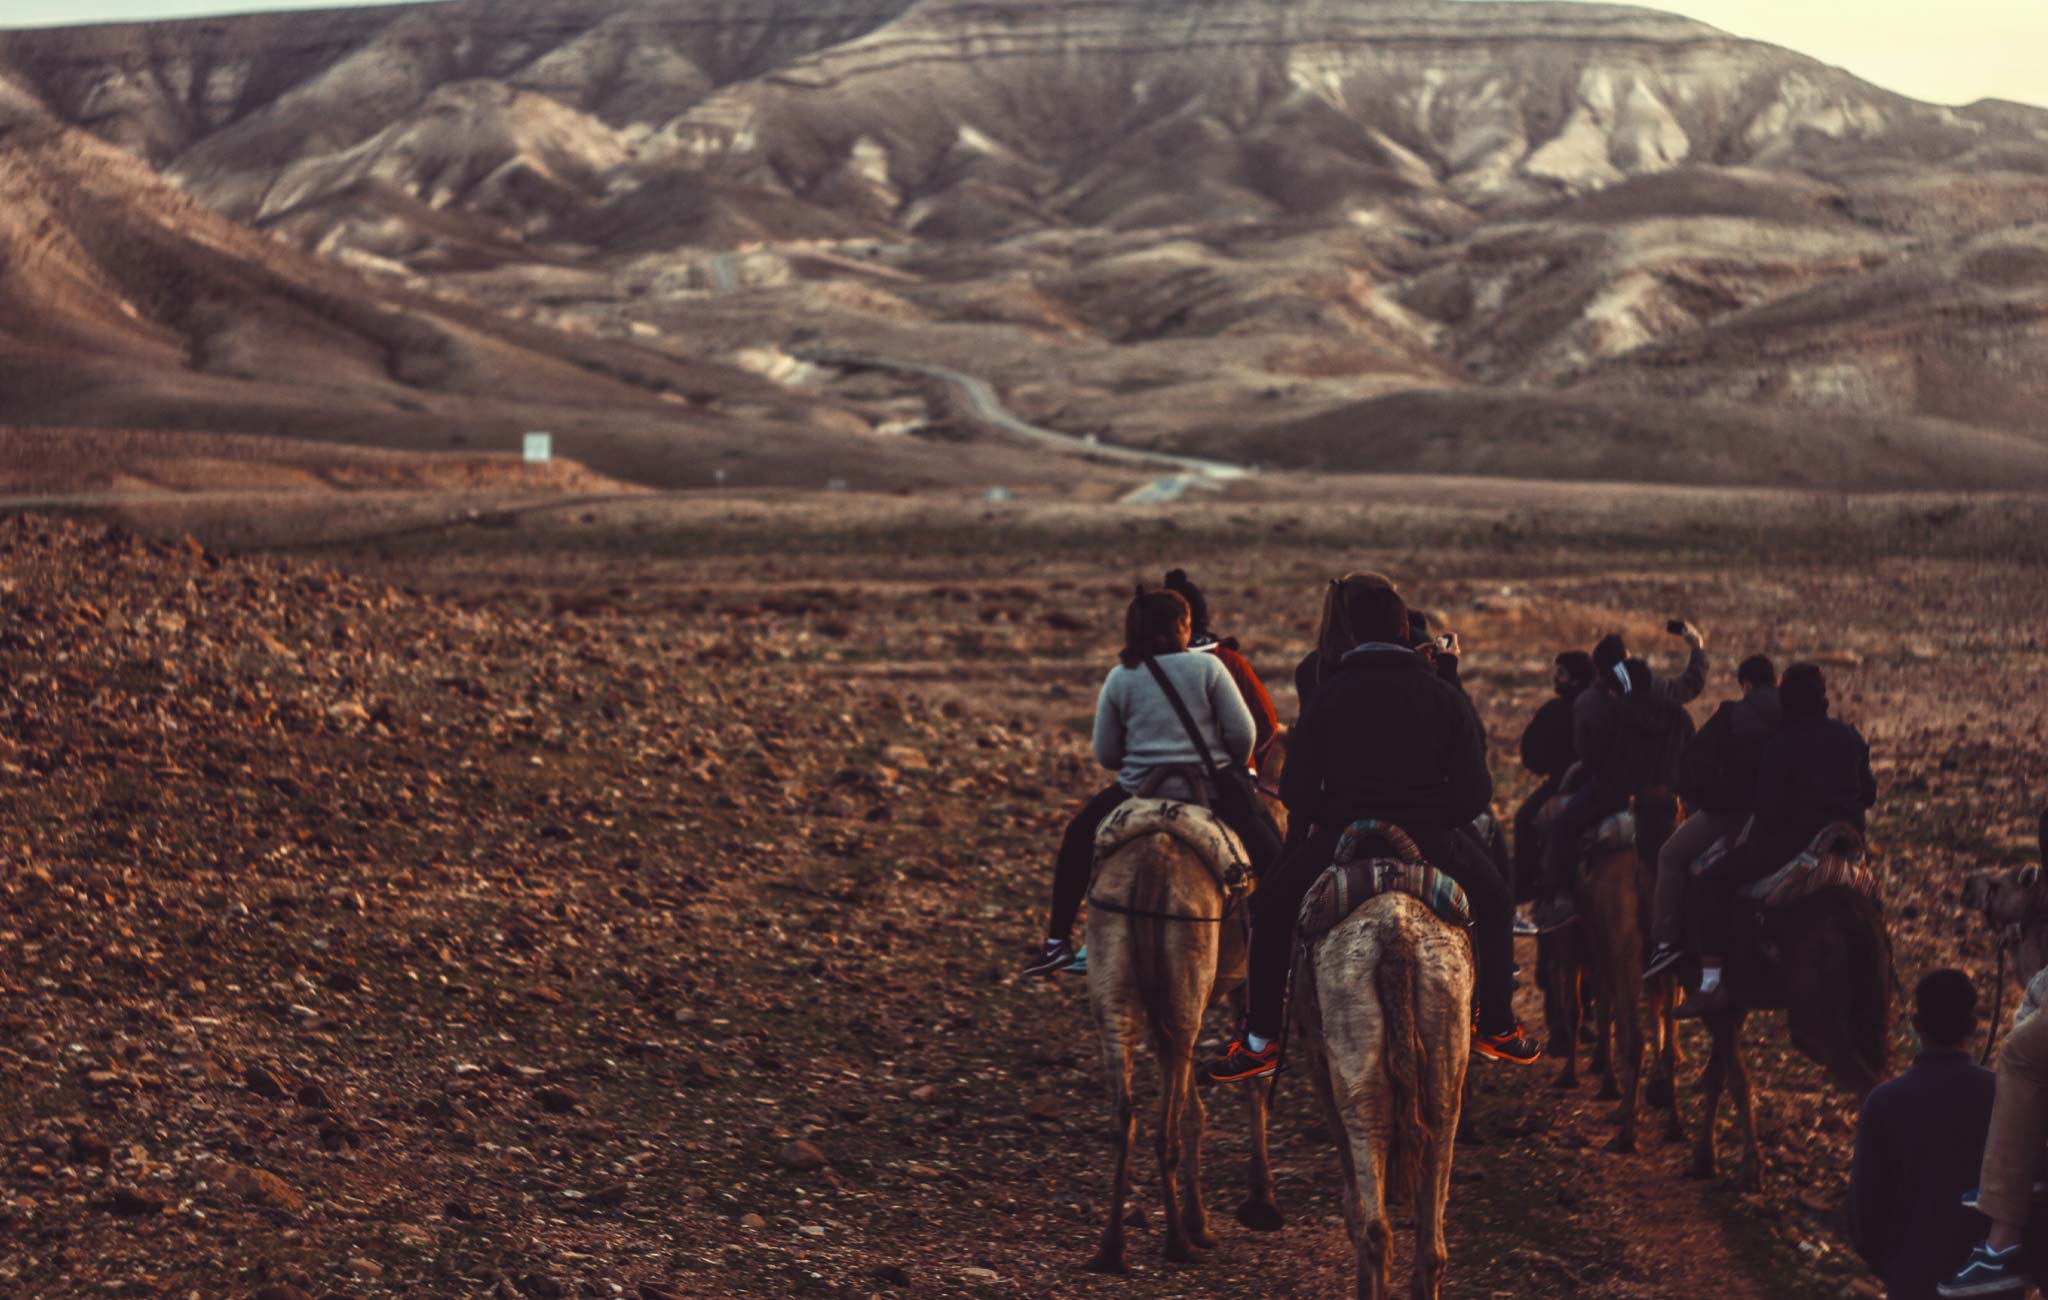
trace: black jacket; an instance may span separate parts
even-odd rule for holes
[[[1620,801],[1657,786],[1675,787],[1679,779],[1680,756],[1694,729],[1683,704],[1697,695],[1705,670],[1704,656],[1696,651],[1686,677],[1664,680],[1650,678],[1646,668],[1640,670],[1641,683],[1626,696],[1603,680],[1581,694],[1574,703],[1574,744],[1579,760],[1585,765],[1588,781],[1604,802]]]
[[[1763,750],[1784,721],[1776,688],[1761,687],[1741,699],[1724,703],[1683,752],[1679,792],[1688,805],[1712,814],[1745,816],[1751,811]]]
[[[1854,726],[1825,716],[1787,722],[1765,747],[1759,767],[1753,811],[1759,830],[1793,838],[1813,836],[1830,824],[1843,821],[1864,830],[1867,810],[1876,802],[1876,787],[1866,742]]]
[[[1581,690],[1568,695],[1560,695],[1543,704],[1524,732],[1520,742],[1521,761],[1526,770],[1543,777],[1561,777],[1577,759],[1573,731],[1574,703]]]
[[[1960,1206],[1961,1194],[1977,1185],[1994,1100],[1995,1076],[1974,1064],[1962,1050],[1932,1050],[1920,1055],[1906,1073],[1880,1086],[1868,1097],[1859,1120],[1850,1189],[1850,1237],[1857,1251],[1883,1279],[1889,1300],[1934,1300],[1937,1284],[1955,1274],[1985,1230],[1985,1220]]]
[[[1291,737],[1280,794],[1292,817],[1329,829],[1371,816],[1422,832],[1466,826],[1489,806],[1493,788],[1478,720],[1464,694],[1441,678],[1420,654],[1391,648],[1362,650],[1347,656],[1341,670],[1323,679]]]
[[[1310,703],[1318,688],[1322,674],[1320,650],[1312,650],[1299,662],[1294,675],[1298,704],[1298,717],[1306,716]],[[1460,675],[1460,657],[1436,653],[1427,658],[1436,675],[1463,694],[1465,690]]]

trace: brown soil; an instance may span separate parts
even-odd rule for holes
[[[1514,489],[1464,515],[1415,484],[1403,507],[1214,505],[1174,512],[850,498],[673,500],[529,514],[508,527],[414,532],[308,559],[243,556],[35,519],[1,525],[0,935],[0,1277],[23,1295],[405,1296],[1331,1295],[1349,1274],[1330,1155],[1297,1081],[1283,1082],[1275,1149],[1287,1231],[1259,1238],[1227,1220],[1242,1129],[1234,1105],[1214,1105],[1209,1166],[1224,1246],[1199,1267],[1166,1268],[1140,1232],[1128,1281],[1081,1275],[1107,1173],[1100,1088],[1079,985],[1020,986],[1011,973],[1038,928],[1049,846],[1091,774],[1081,733],[1131,576],[1186,562],[1272,682],[1285,682],[1323,575],[1371,557],[1461,630],[1506,801],[1523,787],[1508,746],[1545,691],[1547,656],[1617,624],[1661,657],[1655,629],[1670,612],[1701,620],[1719,653],[1830,654],[1841,710],[1872,736],[1885,789],[1873,835],[1893,873],[1891,916],[1904,976],[1956,961],[1989,979],[1989,940],[1958,908],[1959,873],[2013,855],[2047,782],[2037,516],[2023,500],[1928,520],[1920,503],[1860,502],[1816,536],[1810,500],[1755,496],[1744,550],[1687,526],[1685,495]],[[1481,1067],[1452,1201],[1452,1296],[1837,1296],[1858,1277],[1836,1232],[1854,1113],[1763,1019],[1756,1026],[1768,1192],[1758,1199],[1676,1181],[1677,1149],[1606,1154],[1605,1104]],[[1916,558],[1877,558],[1903,529],[1921,529]]]

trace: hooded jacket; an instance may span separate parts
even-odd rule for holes
[[[1694,727],[1682,704],[1697,695],[1704,678],[1704,656],[1696,651],[1686,676],[1673,680],[1656,680],[1642,660],[1627,661],[1632,686],[1626,693],[1604,679],[1582,693],[1574,703],[1574,744],[1579,759],[1604,802],[1619,802],[1657,786],[1676,787],[1680,757]]]
[[[1876,802],[1876,786],[1866,742],[1854,726],[1823,715],[1786,722],[1763,751],[1758,773],[1753,811],[1759,830],[1794,839],[1810,838],[1832,823],[1845,822],[1864,830],[1867,811]]]
[[[1282,777],[1282,799],[1292,816],[1326,829],[1372,816],[1414,831],[1444,830],[1468,824],[1489,806],[1493,788],[1478,722],[1469,702],[1420,655],[1396,646],[1365,646],[1348,654],[1338,672],[1325,676],[1290,739],[1289,760]]]
[[[1752,808],[1763,750],[1783,723],[1783,713],[1776,687],[1759,687],[1740,699],[1723,703],[1685,750],[1681,765],[1679,792],[1688,805],[1715,815],[1746,816]]]

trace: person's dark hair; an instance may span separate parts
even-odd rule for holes
[[[1189,626],[1190,612],[1186,600],[1175,591],[1141,589],[1127,608],[1124,644],[1119,661],[1127,668],[1136,668],[1150,657],[1177,653],[1186,648],[1182,633]]]
[[[1818,665],[1806,661],[1787,667],[1779,687],[1783,715],[1788,722],[1827,716],[1828,700],[1824,674]]]
[[[1164,588],[1183,597],[1189,607],[1191,635],[1198,638],[1211,633],[1210,615],[1204,594],[1189,578],[1183,569],[1175,569],[1165,574]]]
[[[1412,625],[1409,611],[1402,596],[1390,587],[1361,586],[1345,595],[1346,610],[1350,628],[1357,638],[1353,645],[1377,642],[1399,645],[1410,644],[1408,638]]]
[[[1915,990],[1914,1024],[1924,1045],[1936,1048],[1956,1048],[1969,1040],[1977,1025],[1978,994],[1973,982],[1965,972],[1955,969],[1942,969],[1929,974],[1920,981]]]
[[[1624,640],[1619,633],[1610,633],[1602,638],[1597,644],[1591,657],[1598,673],[1609,673],[1627,658],[1627,652]]]
[[[1745,659],[1737,669],[1737,681],[1742,686],[1770,687],[1777,685],[1777,675],[1774,662],[1766,655],[1758,654]]]
[[[1394,583],[1383,575],[1371,572],[1355,572],[1327,584],[1317,630],[1318,681],[1335,671],[1339,661],[1346,652],[1370,638],[1356,635],[1350,618],[1349,598],[1359,590],[1373,587],[1394,592]]]
[[[1420,610],[1409,608],[1406,614],[1406,644],[1413,646],[1420,646],[1430,641],[1432,628],[1427,614]]]
[[[1569,681],[1577,688],[1582,689],[1591,684],[1595,676],[1596,669],[1591,655],[1584,651],[1574,650],[1559,654],[1555,661],[1556,666],[1564,671]]]

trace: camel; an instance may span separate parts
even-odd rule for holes
[[[1102,860],[1092,883],[1086,923],[1089,995],[1101,1045],[1116,1149],[1113,1187],[1103,1235],[1088,1270],[1121,1274],[1127,1269],[1123,1220],[1132,1185],[1131,1152],[1137,1122],[1132,1090],[1134,1053],[1141,1035],[1150,1035],[1162,1083],[1156,1140],[1168,1261],[1187,1262],[1194,1248],[1215,1248],[1201,1188],[1200,1157],[1206,1112],[1193,1084],[1193,1055],[1206,1011],[1228,997],[1241,1006],[1248,961],[1249,894],[1230,901],[1209,866],[1185,839],[1163,832],[1132,839]],[[1284,1224],[1275,1201],[1266,1132],[1271,1079],[1244,1087],[1251,1141],[1247,1194],[1237,1218],[1253,1230],[1274,1231]],[[1262,798],[1284,830],[1285,812],[1271,795],[1285,761],[1285,736],[1277,737],[1261,761]]]
[[[2048,812],[2041,813],[2040,846],[2042,861],[2002,871],[1977,873],[1966,880],[1962,896],[1963,907],[1982,915],[1996,937],[2001,965],[2023,990],[2036,973],[2048,968],[2048,881],[2044,881],[2044,865],[2048,865]],[[1994,1005],[2002,1011],[2005,990],[2002,984],[1995,992]],[[1994,1014],[1990,1034],[1998,1034],[2000,1015]]]
[[[1580,925],[1556,937],[1549,961],[1551,982],[1546,1001],[1558,1017],[1564,1067],[1554,1082],[1559,1089],[1576,1087],[1582,989],[1590,988],[1599,1017],[1593,1070],[1601,1075],[1600,1100],[1620,1100],[1614,1116],[1620,1128],[1607,1149],[1620,1153],[1637,1150],[1637,1117],[1645,1039],[1641,1020],[1642,978],[1657,853],[1678,822],[1679,804],[1666,790],[1652,790],[1634,801],[1635,841],[1625,846],[1596,845],[1578,892]],[[1659,980],[1647,998],[1657,1033],[1655,1065],[1648,1093],[1652,1104],[1667,1109],[1666,1141],[1683,1141],[1685,1134],[1679,1111],[1675,1082],[1680,1056],[1674,1019],[1675,981]]]
[[[1783,1006],[1794,1046],[1827,1069],[1830,1079],[1861,1101],[1885,1078],[1894,980],[1890,939],[1878,903],[1860,892],[1840,886],[1824,889],[1788,906],[1768,909],[1759,924],[1738,924],[1737,954],[1732,954],[1723,979],[1732,1000],[1727,1012],[1704,1018],[1713,1044],[1702,1078],[1705,1102],[1688,1177],[1713,1178],[1717,1170],[1715,1126],[1723,1086],[1732,1092],[1745,1149],[1740,1186],[1749,1192],[1761,1189],[1760,1157],[1748,1072],[1741,1051],[1741,1029],[1750,1012]]]
[[[1436,1300],[1447,1262],[1444,1215],[1468,1063],[1475,973],[1470,937],[1406,893],[1387,893],[1368,901],[1308,948],[1306,969],[1297,975],[1296,1018],[1306,1041],[1307,1071],[1321,1096],[1343,1170],[1346,1219],[1356,1254],[1358,1297],[1375,1300],[1390,1294],[1391,1234],[1385,1205],[1389,1190],[1407,1194],[1415,1213],[1416,1243],[1411,1288],[1415,1300]]]

